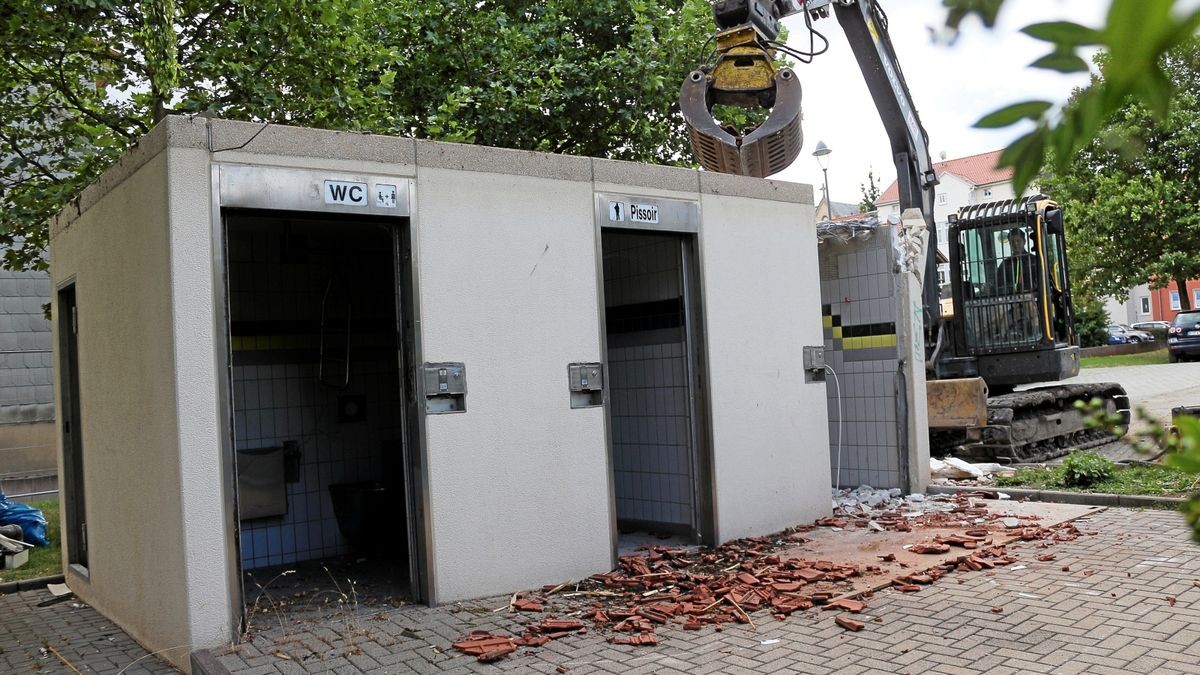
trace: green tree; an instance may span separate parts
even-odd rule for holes
[[[1146,105],[1132,98],[1101,124],[1099,136],[1078,150],[1075,161],[1062,169],[1050,167],[1039,181],[1042,188],[1065,206],[1072,225],[1067,236],[1074,286],[1091,297],[1118,296],[1127,288],[1149,281],[1152,287],[1160,288],[1175,283],[1184,309],[1190,308],[1186,280],[1200,276],[1200,39],[1192,39],[1164,56],[1162,66],[1175,92],[1167,115],[1160,119]],[[1101,86],[1113,65],[1111,56],[1101,54],[1096,59],[1101,71],[1091,87]],[[1067,107],[1075,106],[1084,92],[1078,90]]]
[[[873,173],[873,168],[869,168],[867,183],[860,183],[860,189],[862,196],[859,206],[859,213],[868,213],[877,210],[876,201],[879,197],[880,191]]]
[[[1107,345],[1109,317],[1101,301],[1083,295],[1079,295],[1074,298],[1074,328],[1082,347],[1094,347]]]
[[[1015,190],[1022,193],[1049,159],[1056,171],[1063,171],[1074,161],[1075,153],[1099,135],[1103,124],[1132,98],[1146,107],[1159,120],[1169,112],[1173,90],[1168,74],[1163,69],[1163,56],[1191,38],[1200,27],[1200,9],[1186,9],[1180,0],[1111,0],[1104,27],[1092,28],[1067,21],[1030,24],[1022,32],[1052,45],[1052,52],[1033,61],[1030,66],[1064,73],[1088,71],[1088,65],[1077,51],[1084,47],[1098,47],[1111,56],[1104,79],[1077,93],[1071,106],[1059,114],[1050,101],[1034,100],[1016,103],[988,114],[975,125],[984,128],[1006,127],[1029,119],[1035,123],[1034,130],[1010,143],[998,163],[1013,167]],[[942,0],[949,9],[946,25],[953,29],[968,15],[978,15],[988,27],[993,25],[1004,0]]]
[[[703,58],[701,50],[713,30],[709,6],[704,0],[437,0],[151,0],[143,3],[108,0],[9,0],[0,10],[0,42],[8,53],[0,66],[0,243],[7,246],[5,266],[16,269],[45,267],[39,254],[47,242],[46,222],[169,111],[204,112],[233,119],[362,131],[641,161],[691,163],[687,135],[676,102],[681,81]]]

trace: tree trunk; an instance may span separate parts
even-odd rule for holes
[[[152,99],[152,121],[154,125],[162,121],[167,115],[164,97],[157,92],[153,92]]]
[[[1187,279],[1177,277],[1175,280],[1179,295],[1180,307],[1180,311],[1184,311],[1192,309],[1190,299],[1187,288]]]

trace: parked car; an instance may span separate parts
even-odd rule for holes
[[[1108,336],[1107,343],[1109,345],[1120,345],[1129,343],[1129,339],[1123,334],[1110,332]]]
[[[1172,324],[1166,321],[1148,321],[1133,323],[1131,327],[1136,330],[1148,331],[1155,330],[1168,330]]]
[[[1169,361],[1173,363],[1183,360],[1185,361],[1200,355],[1200,310],[1191,310],[1178,313],[1168,330],[1168,351]]]
[[[1129,343],[1152,342],[1154,339],[1152,335],[1144,331],[1136,330],[1122,324],[1111,324],[1106,327],[1110,335],[1123,335]]]

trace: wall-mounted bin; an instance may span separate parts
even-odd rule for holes
[[[568,380],[571,408],[583,408],[600,406],[603,402],[603,372],[601,363],[590,362],[586,363],[572,363],[568,365]]]
[[[436,414],[465,412],[465,397],[466,393],[465,364],[456,362],[426,363],[423,367],[423,388],[426,401],[426,414]]]

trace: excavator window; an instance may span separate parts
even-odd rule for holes
[[[1025,349],[1042,340],[1042,324],[1039,318],[1039,299],[1043,277],[1038,251],[1036,228],[1010,222],[960,230],[958,241],[965,314],[965,327],[968,345],[979,352],[986,352]]]
[[[1071,344],[1071,327],[1069,283],[1067,275],[1064,238],[1061,232],[1054,232],[1051,228],[1046,234],[1046,262],[1049,267],[1049,314],[1053,336],[1056,343]]]

